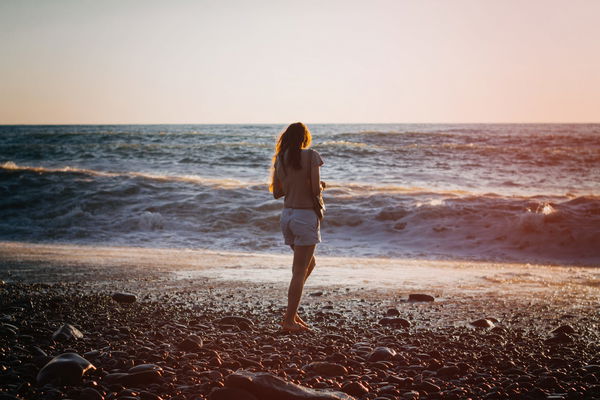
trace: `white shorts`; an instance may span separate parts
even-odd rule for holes
[[[298,245],[303,246],[314,245],[321,242],[320,227],[320,222],[314,210],[310,209],[302,209],[284,208],[281,214],[280,223],[286,245]]]

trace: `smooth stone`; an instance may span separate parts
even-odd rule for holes
[[[9,327],[8,324],[4,324],[0,326],[0,336],[7,337],[11,337],[13,338],[18,336],[18,332],[15,330]]]
[[[178,348],[184,351],[193,352],[197,352],[202,348],[203,342],[201,338],[199,336],[195,335],[189,335],[188,337],[178,344]]]
[[[459,367],[455,366],[445,366],[439,369],[438,369],[436,373],[438,377],[446,378],[450,378],[456,376],[460,373],[460,371]]]
[[[402,399],[413,400],[418,400],[420,396],[419,392],[414,390],[413,390],[406,392],[402,393]]]
[[[363,396],[369,392],[369,390],[360,382],[351,382],[344,384],[342,387],[342,391],[352,396],[360,397]]]
[[[105,376],[104,375],[103,381],[104,381],[108,384],[116,383],[120,381],[121,378],[123,378],[128,375],[128,373],[116,372],[114,373],[110,373]]]
[[[104,400],[104,396],[99,392],[93,388],[84,388],[80,393],[78,399],[79,400]]]
[[[389,308],[386,312],[385,316],[388,317],[396,317],[400,315],[400,313],[398,309],[396,308]]]
[[[245,390],[253,394],[261,400],[354,400],[354,397],[342,392],[319,389],[313,389],[289,382],[277,376],[264,372],[253,372],[240,370],[226,377],[225,382],[225,386]]]
[[[368,357],[368,361],[374,362],[381,361],[385,361],[389,360],[396,355],[396,351],[387,347],[378,347],[373,350]]]
[[[573,327],[569,325],[563,325],[551,331],[552,334],[556,335],[560,333],[565,333],[571,335],[576,333]]]
[[[564,332],[559,332],[559,333],[555,335],[555,336],[545,340],[544,343],[547,344],[566,344],[571,343],[573,342],[573,338],[566,333]]]
[[[303,368],[307,371],[315,373],[324,376],[332,377],[337,376],[344,376],[348,374],[347,368],[340,364],[320,361],[318,362],[313,362],[307,365]]]
[[[482,328],[492,328],[496,325],[489,319],[479,319],[468,323],[471,325],[475,327]]]
[[[30,353],[35,357],[46,357],[48,356],[47,353],[37,346],[32,346],[30,350]]]
[[[141,400],[163,400],[161,397],[153,393],[146,391],[140,391],[139,394],[139,398],[140,396]]]
[[[408,299],[409,301],[422,302],[432,302],[435,300],[433,296],[425,294],[409,294],[409,298]]]
[[[546,376],[538,379],[537,384],[537,386],[543,389],[551,389],[556,387],[559,383],[556,377],[552,376]]]
[[[212,390],[208,397],[208,400],[258,400],[256,396],[247,391],[238,388],[228,387],[218,388]]]
[[[75,353],[65,353],[55,357],[46,364],[38,373],[36,380],[39,385],[43,385],[47,383],[56,383],[64,385],[71,385],[78,384],[81,380],[82,376],[88,371],[96,369],[89,361]]]
[[[84,337],[83,333],[75,327],[70,324],[64,324],[52,334],[52,339],[56,341],[65,341],[73,339],[79,339]]]
[[[250,326],[254,325],[253,321],[247,318],[238,316],[228,316],[218,319],[216,324],[223,325],[235,325],[246,324]]]
[[[410,327],[411,325],[410,321],[407,320],[403,318],[395,317],[383,317],[379,322],[380,325],[387,325],[395,327],[399,327],[398,326],[406,328]]]
[[[142,364],[132,367],[128,370],[128,373],[134,373],[151,370],[152,371],[163,371],[163,368],[155,364]]]
[[[117,382],[125,386],[145,385],[153,383],[160,383],[162,378],[161,371],[155,370],[148,370],[139,372],[132,373],[128,373],[123,376],[119,378]]]
[[[441,390],[440,386],[434,384],[428,381],[422,381],[420,385],[419,384],[420,389],[421,389],[429,393],[436,393],[440,391]]]
[[[85,353],[84,352],[84,357],[88,359],[92,359],[97,357],[100,356],[101,352],[98,350],[92,350]]]
[[[130,293],[120,292],[116,292],[111,295],[113,300],[119,303],[121,303],[130,304],[136,302],[137,298],[136,295]]]

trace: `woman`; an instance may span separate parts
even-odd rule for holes
[[[298,122],[290,125],[279,137],[273,159],[273,169],[270,190],[276,199],[284,196],[284,208],[281,215],[280,224],[286,244],[290,246],[294,253],[292,271],[292,278],[289,286],[287,310],[281,324],[284,331],[296,332],[309,329],[307,324],[301,319],[297,313],[304,285],[315,266],[315,260],[314,255],[316,244],[320,242],[320,221],[313,207],[313,198],[320,195],[325,183],[320,182],[320,166],[324,164],[319,154],[315,151],[309,148],[311,141],[311,135],[308,129],[304,124]]]

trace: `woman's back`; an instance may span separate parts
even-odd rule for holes
[[[276,160],[275,169],[276,175],[282,185],[285,194],[284,207],[286,208],[313,209],[312,192],[308,176],[310,166],[321,166],[323,162],[318,152],[311,149],[302,149],[300,152],[300,169],[295,168],[287,162],[282,166],[281,156]]]

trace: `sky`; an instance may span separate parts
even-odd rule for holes
[[[171,123],[286,123],[294,121],[329,123],[600,122],[600,0],[413,0],[214,0],[66,1],[0,0],[0,124]]]

